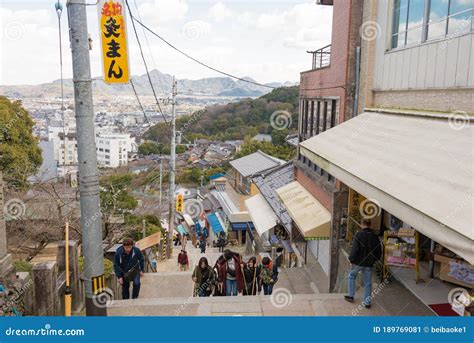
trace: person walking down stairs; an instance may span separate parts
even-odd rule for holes
[[[205,238],[203,237],[205,236],[200,236],[199,244],[200,252],[201,254],[205,254],[206,250],[207,243]]]

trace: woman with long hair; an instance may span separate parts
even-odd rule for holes
[[[194,296],[205,297],[209,297],[212,293],[213,289],[216,279],[214,271],[209,265],[206,257],[201,257],[198,264],[195,268],[193,273],[192,278],[194,282]]]
[[[261,267],[257,265],[257,261],[255,257],[251,257],[247,263],[241,263],[242,272],[244,280],[244,284],[243,295],[257,295],[260,291],[260,271]]]

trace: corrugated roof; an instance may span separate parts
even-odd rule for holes
[[[232,161],[230,163],[231,166],[239,172],[242,176],[247,177],[255,174],[260,173],[285,163],[285,161],[276,158],[266,154],[259,150],[254,153]]]

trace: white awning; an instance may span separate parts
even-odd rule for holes
[[[278,195],[287,209],[291,217],[298,227],[305,239],[327,239],[330,237],[331,215],[329,211],[301,185],[297,180],[276,190]]]
[[[245,200],[245,204],[249,212],[252,221],[260,237],[276,225],[278,219],[272,209],[268,204],[265,199],[260,193],[254,196]]]
[[[185,213],[183,214],[183,218],[189,228],[190,228],[195,225],[194,221],[193,220],[189,214]]]
[[[474,264],[474,126],[473,119],[464,114],[454,118],[439,114],[397,114],[385,112],[366,112],[300,144],[302,154],[350,187],[365,196],[378,202],[380,206],[421,232],[464,258]]]

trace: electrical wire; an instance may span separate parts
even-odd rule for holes
[[[155,70],[158,70],[156,66],[155,60],[154,60],[147,34],[146,33],[145,29],[142,27],[142,31],[145,38],[145,41],[147,45],[148,51],[152,61],[153,66]],[[141,17],[137,4],[136,0],[133,0],[135,9],[138,17],[141,21],[142,20]],[[160,79],[159,77],[158,79],[158,83],[160,87],[161,91],[162,94],[166,93],[164,86],[163,88],[163,84]]]
[[[143,113],[146,123],[150,123],[147,116],[143,106],[136,91],[135,87],[133,83],[132,79],[130,79],[130,83],[136,98],[139,105]]]
[[[163,119],[166,124],[169,124],[162,110],[154,88],[148,68],[141,44],[135,24],[133,20],[131,20],[132,22],[132,26],[134,31],[141,55],[145,68],[148,79],[155,99],[157,105],[160,113],[162,115]],[[133,18],[133,14],[132,13],[129,5],[128,0],[125,1],[129,13],[132,18]]]
[[[221,74],[237,80],[255,85],[272,89],[276,89],[277,87],[266,85],[253,81],[241,78],[213,67],[191,56],[185,52],[181,50],[169,42],[161,36],[152,30],[138,19],[134,17],[130,10],[129,10],[132,21],[132,23],[135,21],[145,29],[158,38],[170,47],[186,57],[199,64],[209,69]]]

